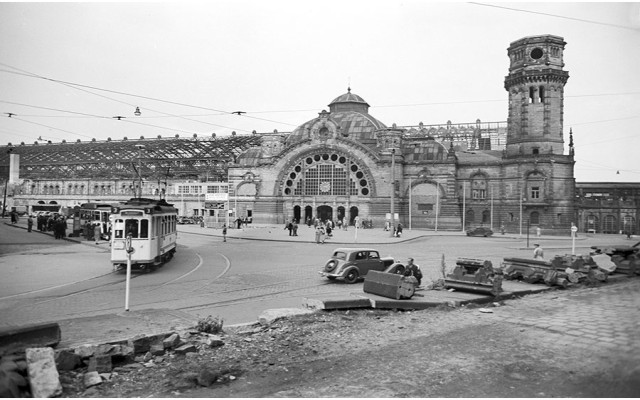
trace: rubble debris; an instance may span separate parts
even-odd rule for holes
[[[456,259],[456,266],[452,273],[448,274],[444,281],[445,288],[450,289],[454,289],[492,295],[497,296],[502,290],[502,270],[494,271],[491,261],[487,260],[463,258]]]
[[[598,268],[598,266],[591,256],[573,255],[555,256],[551,261],[517,258],[504,258],[502,265],[504,275],[506,279],[513,280],[522,280],[527,283],[533,284],[543,282],[549,286],[560,286],[565,288],[572,283],[592,282],[599,281],[603,282],[606,281],[608,273]]]

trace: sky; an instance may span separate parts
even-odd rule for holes
[[[510,43],[527,36],[549,34],[565,38],[564,63],[570,77],[565,87],[564,120],[565,154],[568,154],[569,130],[573,131],[575,150],[575,177],[578,182],[640,182],[640,3],[578,2],[439,3],[427,1],[335,0],[315,1],[281,0],[237,0],[197,2],[86,2],[66,3],[0,2],[0,143],[66,142],[164,136],[205,137],[275,131],[288,132],[314,117],[349,88],[370,103],[369,113],[388,126],[430,124],[506,121],[508,110],[504,80],[510,66],[507,51]],[[133,115],[137,106],[142,115]]]

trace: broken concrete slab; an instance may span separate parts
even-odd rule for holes
[[[39,324],[27,325],[13,328],[6,328],[0,329],[0,354],[7,354],[10,352],[16,352],[23,351],[28,347],[54,347],[61,341],[61,330],[58,323],[47,323],[43,324]]]
[[[26,358],[28,366],[28,373],[31,392],[34,398],[46,398],[59,396],[62,392],[62,386],[59,380],[59,376],[55,362],[53,349],[49,347],[41,348],[26,348]]]
[[[277,320],[281,318],[293,316],[298,315],[310,314],[314,312],[314,310],[307,309],[301,308],[282,308],[280,309],[272,309],[264,311],[258,318],[259,323],[264,326],[265,325],[269,325]]]

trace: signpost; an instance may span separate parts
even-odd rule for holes
[[[131,254],[136,250],[132,246],[132,239],[131,235],[127,235],[125,243],[125,249],[127,253],[127,259],[126,282],[125,305],[125,311],[129,311],[129,298],[130,290],[131,268]]]

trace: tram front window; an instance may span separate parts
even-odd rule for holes
[[[126,235],[131,235],[132,238],[138,238],[139,225],[139,221],[136,219],[127,219],[125,222],[125,229]]]

